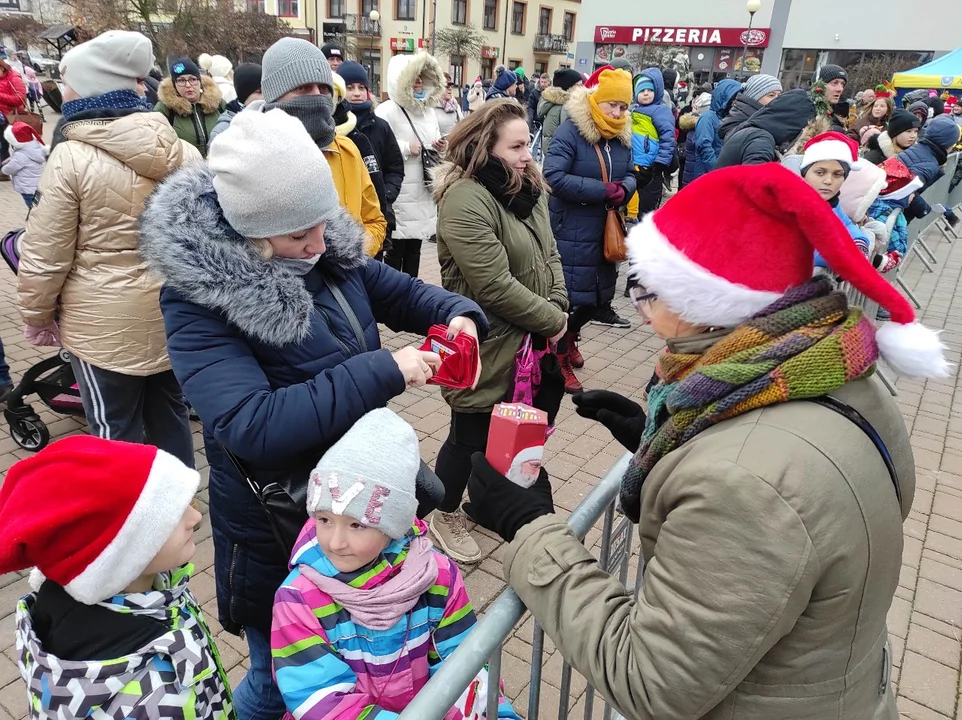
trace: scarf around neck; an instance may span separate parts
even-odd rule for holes
[[[63,103],[62,108],[63,119],[69,119],[81,112],[93,110],[119,110],[129,109],[137,111],[147,111],[151,109],[145,99],[132,90],[117,90],[95,96],[68,101]]]
[[[588,96],[589,107],[592,119],[602,136],[606,139],[610,140],[619,136],[627,125],[628,121],[628,117],[627,113],[617,120],[605,114],[600,108],[593,95]]]
[[[373,104],[371,100],[368,100],[361,103],[348,103],[351,110],[355,115],[359,123],[367,118],[373,111]]]
[[[497,157],[489,157],[487,163],[477,170],[476,179],[507,209],[521,219],[526,219],[530,217],[541,195],[541,191],[532,185],[528,178],[524,178],[520,191],[514,194],[506,193],[511,171]]]
[[[825,396],[849,382],[871,374],[878,356],[874,327],[859,309],[849,308],[845,294],[834,290],[829,278],[822,276],[788,290],[780,299],[741,325],[701,354],[664,354],[655,369],[659,380],[649,394],[649,413],[641,444],[622,480],[620,500],[624,513],[637,524],[640,514],[640,490],[647,476],[663,457],[713,425],[748,412],[787,401]]]
[[[264,112],[277,108],[300,120],[318,147],[323,150],[330,146],[334,140],[336,131],[336,124],[333,118],[334,108],[333,98],[328,95],[306,95],[279,102],[265,104]]]
[[[431,540],[424,534],[412,537],[400,568],[386,580],[369,588],[357,588],[337,578],[325,576],[307,564],[299,564],[298,568],[304,577],[348,611],[354,621],[367,628],[374,630],[389,630],[416,605],[421,596],[435,584],[439,572]]]

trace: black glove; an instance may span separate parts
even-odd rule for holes
[[[565,394],[564,387],[564,379],[558,357],[553,353],[547,353],[542,356],[540,363],[541,375],[541,383],[537,394],[533,400],[533,406],[547,414],[548,420],[548,425],[553,425]]]
[[[545,468],[541,469],[538,480],[529,488],[523,488],[513,483],[490,466],[482,452],[472,454],[472,472],[467,485],[470,502],[464,504],[463,509],[474,521],[483,527],[496,533],[506,541],[511,542],[520,528],[540,517],[554,512],[551,486]]]
[[[647,186],[651,182],[654,177],[654,170],[650,167],[642,167],[636,169],[634,173],[636,178],[637,190]]]
[[[617,393],[603,390],[595,390],[574,394],[572,398],[578,415],[601,423],[611,432],[612,436],[628,450],[634,452],[638,451],[646,422],[646,415],[639,404]]]

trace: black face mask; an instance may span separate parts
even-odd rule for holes
[[[326,95],[306,95],[279,102],[266,104],[265,111],[277,108],[294,117],[299,119],[319,148],[323,149],[328,147],[334,140],[336,127],[333,117],[334,104],[332,96]]]

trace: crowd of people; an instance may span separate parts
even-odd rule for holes
[[[11,468],[0,490],[0,573],[31,568],[31,592],[17,605],[17,648],[32,717],[172,717],[254,720],[396,717],[465,638],[476,621],[458,565],[483,557],[468,518],[505,539],[504,575],[565,658],[626,717],[760,718],[799,717],[895,718],[886,617],[901,571],[902,523],[912,507],[915,462],[899,408],[874,374],[879,359],[907,377],[947,377],[943,346],[884,275],[902,261],[907,224],[931,211],[922,196],[961,141],[962,110],[921,118],[877,89],[852,120],[837,111],[848,77],[843,67],[824,65],[812,90],[788,90],[766,74],[698,89],[677,109],[673,69],[632,70],[623,59],[586,77],[568,68],[529,80],[521,67],[460,90],[430,54],[397,55],[388,63],[385,101],[372,95],[369,74],[338,47],[287,37],[236,70],[223,56],[174,59],[150,98],[153,48],[140,32],[108,31],[63,56],[64,113],[48,153],[42,138],[13,124],[8,165],[30,210],[19,263],[18,304],[29,343],[68,351],[92,436],[63,439]],[[527,489],[494,470],[484,456],[494,405],[523,396],[554,422],[566,392],[581,416],[602,423],[631,456],[618,508],[640,527],[646,577],[641,599],[603,569],[555,511],[546,468]],[[478,345],[477,376],[465,386],[443,388],[452,419],[433,471],[420,460],[417,434],[386,405],[442,370],[444,354],[412,345],[393,352],[381,346],[378,325],[423,336],[438,325]],[[633,309],[665,345],[642,403],[580,383],[579,333],[587,322],[631,328],[612,308],[621,272]],[[203,423],[219,622],[249,644],[249,670],[232,689],[203,613],[189,588],[198,488],[187,403]],[[488,675],[482,669],[445,719],[483,718]],[[441,287],[418,280],[423,241],[436,241]],[[842,281],[878,303],[884,324],[848,304]],[[539,382],[526,384],[518,372],[522,356],[537,363]],[[543,164],[535,160],[531,131],[539,127]],[[497,717],[519,717],[502,697]]]

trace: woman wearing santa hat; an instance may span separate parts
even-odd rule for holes
[[[681,191],[634,229],[628,239],[636,308],[669,347],[658,363],[647,416],[629,399],[604,391],[574,397],[580,415],[601,420],[634,453],[622,482],[619,506],[639,526],[645,569],[640,598],[604,570],[554,510],[546,473],[528,490],[507,481],[476,454],[468,510],[479,523],[511,541],[502,560],[507,580],[566,659],[626,717],[767,720],[774,718],[896,719],[897,711],[890,684],[891,660],[885,619],[900,578],[904,522],[912,506],[915,478],[912,450],[899,408],[873,372],[880,357],[902,377],[946,377],[950,371],[937,335],[916,322],[911,305],[860,254],[826,202],[783,166],[771,164],[715,170]],[[843,279],[890,311],[893,321],[878,329],[823,277],[810,277],[816,249]],[[712,226],[705,227],[702,210],[713,207]]]

